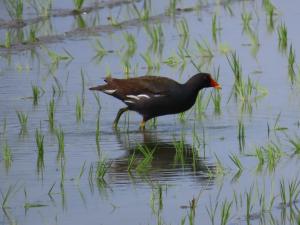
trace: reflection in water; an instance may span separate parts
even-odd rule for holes
[[[185,143],[184,138],[172,141],[162,141],[157,137],[157,133],[146,132],[135,134],[124,133],[117,133],[116,135],[119,142],[126,151],[126,154],[114,160],[108,172],[109,174],[110,183],[121,184],[135,182],[164,182],[168,181],[189,180],[196,183],[200,182],[204,186],[211,185],[214,178],[215,166],[207,162],[207,159],[199,157],[198,149],[194,148],[190,145]],[[142,135],[142,136],[140,141],[137,135]]]

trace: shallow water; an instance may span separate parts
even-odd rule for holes
[[[3,207],[0,211],[0,224],[205,224],[221,224],[223,205],[231,203],[228,224],[297,224],[300,187],[298,181],[299,157],[289,140],[295,140],[299,132],[300,101],[298,54],[300,48],[298,38],[299,2],[271,1],[277,10],[273,17],[274,29],[268,28],[269,18],[262,1],[231,1],[225,2],[181,1],[172,15],[166,14],[169,1],[136,1],[136,7],[142,9],[144,4],[150,4],[151,9],[149,21],[141,21],[135,12],[132,3],[123,3],[94,10],[80,17],[73,15],[60,15],[61,10],[71,10],[73,5],[54,2],[52,12],[59,14],[39,23],[29,24],[22,28],[0,27],[0,44],[5,43],[6,32],[12,32],[12,46],[8,49],[2,46],[0,50],[0,161],[0,201]],[[222,86],[221,95],[221,112],[216,112],[211,97],[217,90],[206,89],[202,102],[208,104],[200,114],[196,105],[184,115],[184,119],[180,120],[178,115],[159,117],[156,124],[149,122],[144,132],[138,128],[141,117],[132,111],[121,118],[118,130],[112,129],[112,123],[119,108],[123,107],[123,103],[106,95],[89,91],[89,87],[102,83],[102,78],[111,73],[113,77],[122,78],[147,74],[164,75],[183,83],[197,71],[191,60],[203,70],[216,75],[219,67],[219,82]],[[258,83],[246,105],[240,97],[230,97],[234,83],[234,76],[225,54],[227,48],[236,53],[239,58],[244,78]],[[55,127],[64,130],[64,157],[59,157],[57,137],[49,126],[47,109],[52,98],[55,103]],[[288,33],[288,43],[286,51],[279,50],[277,29],[282,22],[286,25]],[[288,186],[294,181],[298,184],[293,198],[284,205],[279,183],[286,185],[286,197],[289,193]],[[24,33],[25,38],[36,25],[38,42],[24,44],[15,37],[16,32]],[[38,128],[44,136],[44,160],[38,158],[35,133]],[[163,34],[157,48],[146,30],[158,27],[160,24]],[[289,78],[288,61],[290,44],[295,51],[294,79]],[[196,47],[196,41],[203,44],[205,40],[214,54],[210,61]],[[16,111],[28,113],[27,132],[22,134]],[[131,56],[124,35],[129,33],[135,38],[136,47]],[[32,85],[37,85],[43,90],[37,105],[33,105]],[[96,177],[97,162],[104,162],[107,170],[103,180]],[[24,19],[29,22],[38,15],[28,5],[24,9]],[[49,50],[65,57],[67,50],[73,57],[55,62],[49,55]],[[76,103],[78,98],[83,105],[83,119],[76,120]],[[217,42],[212,41],[212,18],[215,13],[217,21]],[[252,15],[249,28],[245,29],[240,15],[246,12]],[[157,68],[148,68],[141,55],[150,54]],[[100,41],[105,51],[103,57],[96,57],[96,40]],[[11,150],[12,162],[5,160],[3,150],[6,142]],[[190,32],[185,36],[179,27],[182,21],[186,21]],[[172,67],[164,62],[171,56],[175,56],[179,63]],[[261,146],[265,161],[260,164],[255,152]],[[238,120],[244,124],[245,136],[239,138]],[[147,165],[141,148],[150,151],[151,159]],[[11,21],[4,7],[0,7],[2,20]],[[239,170],[230,157],[235,156],[240,160],[243,169]],[[124,62],[127,58],[131,66],[129,75],[124,72]],[[99,144],[96,139],[97,119],[100,125]],[[111,25],[110,16],[122,26]],[[250,199],[250,210],[247,215],[247,194]],[[273,149],[268,152],[269,146],[278,147],[279,152]],[[87,1],[84,6],[92,5],[93,1]],[[185,55],[184,59],[179,58],[182,51]],[[101,100],[99,107],[95,95]],[[255,36],[259,44],[255,44]]]

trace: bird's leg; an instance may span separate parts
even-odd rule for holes
[[[145,126],[146,122],[150,119],[149,118],[147,115],[143,115],[143,118],[140,124],[140,128],[139,126],[140,130],[145,130]]]
[[[113,123],[113,127],[116,128],[117,128],[118,123],[120,118],[123,113],[129,110],[128,107],[124,107],[126,108],[121,108],[118,112],[116,117]]]
[[[145,125],[146,121],[143,119],[140,124],[140,128],[139,126],[140,130],[145,130]]]

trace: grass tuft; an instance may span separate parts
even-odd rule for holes
[[[20,132],[20,134],[26,134],[27,132],[27,127],[28,115],[20,111],[15,112],[17,113],[18,119],[21,127]]]
[[[47,105],[48,118],[49,126],[51,130],[54,130],[55,122],[55,103],[54,99],[51,99],[48,106]]]

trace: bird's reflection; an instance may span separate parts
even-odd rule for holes
[[[184,137],[179,138],[179,141],[174,135],[169,137],[169,141],[161,141],[159,137],[161,134],[151,132],[133,133],[123,132],[125,133],[116,132],[117,140],[126,151],[126,153],[117,159],[114,159],[109,170],[111,181],[116,184],[132,182],[132,178],[137,182],[145,180],[153,182],[162,182],[184,180],[189,180],[192,182],[199,182],[205,185],[209,185],[213,183],[215,170],[215,166],[204,158],[199,157],[199,150],[184,142]],[[164,134],[164,140],[166,140],[166,135]]]

